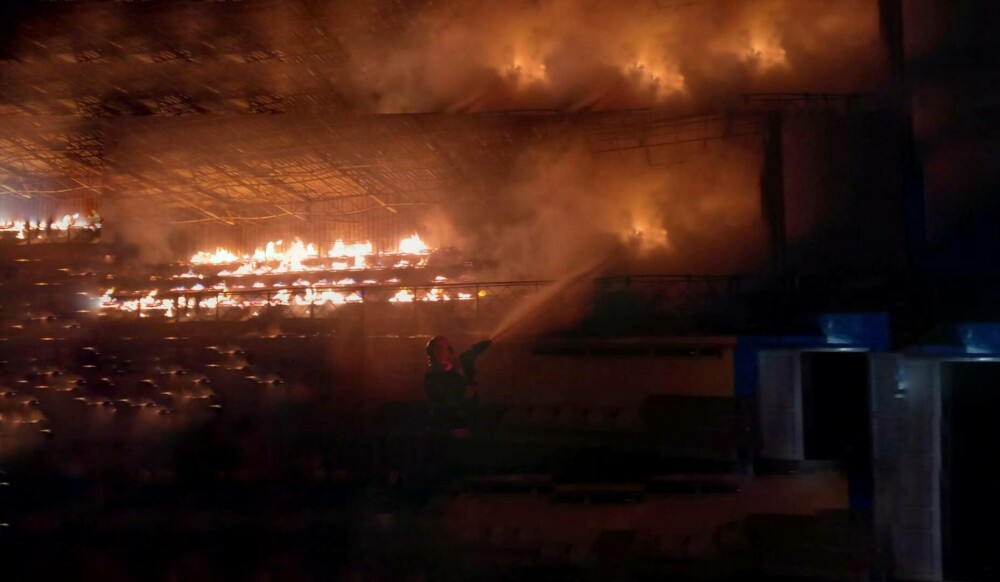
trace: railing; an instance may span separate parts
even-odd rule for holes
[[[553,282],[545,280],[499,281],[410,285],[377,285],[278,287],[232,290],[173,291],[159,292],[153,300],[143,301],[144,293],[119,292],[111,296],[119,306],[102,308],[101,315],[111,317],[173,321],[242,321],[265,315],[280,318],[336,318],[359,319],[370,313],[403,315],[419,309],[439,309],[464,319],[478,319],[498,317],[513,309],[520,301]],[[567,289],[560,297],[560,303],[571,302],[587,310],[624,296],[654,311],[716,310],[727,307],[740,282],[738,277],[706,276],[628,276],[599,278]]]

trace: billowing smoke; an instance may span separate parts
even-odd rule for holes
[[[105,63],[97,75],[79,74],[72,90],[124,113],[171,112],[171,105],[157,102],[158,92],[192,100],[197,107],[212,111],[259,111],[266,101],[274,112],[320,103],[360,113],[475,111],[519,109],[604,110],[655,107],[687,112],[727,105],[743,93],[759,91],[825,92],[870,91],[886,75],[879,31],[878,0],[539,0],[495,2],[460,0],[384,0],[320,3],[304,0],[272,3],[185,3],[166,11],[145,9],[132,3],[113,3],[100,9],[72,11],[55,20],[40,17],[31,23],[40,37],[13,43],[24,61],[53,59],[41,46],[66,42],[77,26],[88,43],[69,50],[90,53]],[[15,66],[6,77],[30,94],[38,83],[30,75],[21,79]],[[26,68],[53,74],[48,64]],[[48,104],[65,113],[63,104]]]
[[[585,266],[600,256],[612,256],[611,269],[635,273],[738,273],[757,269],[767,254],[759,200],[760,148],[757,144],[727,143],[698,147],[705,150],[675,164],[651,165],[645,150],[595,153],[577,145],[539,146],[525,155],[506,184],[496,184],[497,194],[478,211],[464,208],[457,213],[478,215],[480,219],[472,222],[454,214],[431,225],[432,236],[440,239],[459,236],[457,243],[496,268],[495,277],[506,279],[554,278]],[[448,225],[444,231],[436,230],[438,224]]]
[[[537,2],[444,2],[416,10],[403,29],[364,38],[351,36],[344,46],[352,58],[355,84],[362,93],[359,108],[381,112],[472,111],[511,109],[603,110],[665,106],[682,112],[725,104],[743,92],[782,91],[834,92],[871,89],[882,70],[877,4],[874,0],[838,0],[834,2],[805,2],[801,0],[705,0],[697,2],[651,1],[608,2],[581,0],[544,0]]]
[[[216,7],[198,4],[182,10],[150,13],[120,7],[93,15],[87,25],[113,39],[131,32],[129,47],[98,46],[110,63],[126,64],[129,74],[116,78],[116,66],[101,67],[102,82],[134,97],[156,92],[141,86],[153,79],[205,84],[221,102],[244,102],[252,92],[292,97],[313,94],[319,86],[337,97],[322,106],[371,113],[553,109],[576,111],[658,108],[680,115],[727,108],[747,91],[869,91],[883,77],[877,0],[630,0],[626,1],[552,0],[497,2],[382,0],[374,2],[308,3]],[[452,243],[494,260],[510,277],[550,277],[575,267],[573,258],[618,244],[639,260],[631,270],[729,272],[750,269],[763,257],[759,208],[759,148],[724,147],[706,154],[650,163],[641,152],[596,155],[576,145],[535,147],[500,180],[489,177],[490,211],[449,211],[447,229],[428,227],[437,245]],[[215,176],[237,184],[253,172],[208,159],[194,172],[194,163],[183,159],[167,177],[153,171],[151,185],[119,178],[119,171],[155,166],[162,157],[151,129],[139,140],[118,146],[119,165],[108,170],[106,216],[129,239],[159,259],[180,257],[163,225],[165,216],[149,203],[153,196],[170,196],[170,207],[182,206],[193,188],[216,189]],[[174,124],[161,138],[169,146],[236,139],[224,130],[201,141]],[[184,58],[169,66],[121,53],[147,51],[160,45],[177,48]],[[164,21],[155,27],[139,28],[151,14]],[[260,51],[264,64],[240,59]],[[163,75],[166,66],[191,74]]]

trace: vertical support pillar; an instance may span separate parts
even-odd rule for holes
[[[903,114],[903,123],[901,141],[903,164],[902,203],[907,255],[907,266],[911,271],[920,267],[923,262],[926,244],[926,206],[924,194],[924,179],[922,162],[920,158],[914,134],[912,113],[906,110]]]
[[[915,139],[910,97],[906,92],[905,74],[906,60],[903,0],[879,0],[879,10],[882,40],[885,44],[891,69],[893,91],[901,120],[899,137],[903,164],[902,197],[902,219],[905,233],[907,266],[911,271],[922,265],[926,244],[926,211],[925,206],[923,169]]]
[[[781,112],[777,111],[768,115],[766,124],[764,164],[760,181],[762,212],[768,232],[774,267],[777,272],[784,273],[787,267],[786,260],[787,238],[786,233],[782,135],[783,117]]]
[[[879,0],[879,9],[881,36],[886,48],[894,83],[898,88],[898,83],[901,79],[905,64],[905,48],[904,41],[902,0]]]

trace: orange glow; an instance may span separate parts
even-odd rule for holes
[[[0,232],[15,232],[17,240],[26,240],[26,234],[29,229],[41,231],[49,230],[62,233],[74,229],[84,229],[97,230],[101,228],[96,213],[92,213],[94,220],[88,217],[82,217],[78,213],[67,215],[49,222],[45,220],[37,221],[33,219],[29,220],[0,221]]]
[[[409,254],[423,254],[429,252],[430,248],[421,239],[416,233],[410,237],[401,240],[398,248],[400,253]]]
[[[411,291],[404,289],[400,289],[391,299],[390,297],[389,302],[398,303],[408,303],[414,301],[414,295]]]
[[[660,100],[686,92],[686,80],[676,64],[666,62],[659,58],[651,58],[647,55],[643,55],[622,67],[622,71],[634,88],[647,94],[652,94],[655,100]]]
[[[315,244],[307,244],[298,239],[287,245],[281,240],[267,242],[263,248],[256,249],[252,255],[241,255],[220,246],[213,252],[201,251],[194,254],[189,261],[194,265],[231,265],[235,268],[227,268],[218,272],[219,276],[228,277],[328,270],[362,270],[367,268],[372,257],[376,255],[373,244],[369,241],[357,243],[345,243],[341,240],[336,240],[325,257],[335,259],[330,263],[318,262],[321,257]],[[399,254],[428,254],[432,249],[415,233],[399,242],[398,249]],[[397,262],[396,267],[416,266],[420,264],[405,259]],[[306,260],[313,261],[312,265],[305,265]],[[192,273],[177,277],[196,276]]]
[[[450,295],[439,288],[433,288],[425,294],[425,296],[420,300],[425,301],[450,301],[451,299]]]
[[[400,283],[397,277],[385,279],[366,278],[359,284],[356,277],[327,277],[317,280],[299,276],[289,279],[290,283],[279,281],[232,282],[233,278],[307,272],[324,273],[368,270],[368,260],[382,256],[392,257],[392,263],[372,263],[379,270],[381,264],[395,268],[423,268],[432,249],[415,233],[400,241],[396,251],[383,254],[375,253],[372,242],[347,243],[339,239],[332,245],[326,257],[320,256],[315,245],[296,240],[289,245],[280,240],[268,242],[252,254],[241,255],[221,247],[212,252],[200,252],[191,257],[191,266],[182,273],[168,277],[185,283],[171,288],[172,297],[160,297],[157,290],[133,292],[116,292],[115,288],[107,289],[99,299],[99,309],[106,313],[112,311],[135,313],[141,318],[159,314],[167,318],[186,317],[188,310],[210,310],[225,308],[253,310],[268,306],[301,306],[324,305],[337,306],[365,301],[362,289],[335,290],[329,287],[352,287]],[[441,287],[434,287],[428,290],[398,289],[387,301],[391,303],[465,301],[477,299],[470,291],[453,293]],[[198,273],[193,267],[225,266],[215,274],[231,280],[207,285],[201,282],[208,274]],[[442,274],[427,278],[435,284],[447,284],[450,279]],[[218,292],[215,296],[188,296],[186,292],[212,291]],[[262,290],[256,295],[252,294],[255,289]]]
[[[240,258],[233,253],[225,249],[220,247],[214,253],[200,252],[196,253],[191,259],[191,263],[198,265],[203,264],[213,264],[213,265],[237,262]]]
[[[747,54],[747,59],[755,63],[760,67],[764,69],[768,69],[788,66],[786,51],[777,41],[773,40],[763,40],[752,42]]]
[[[546,65],[538,59],[515,58],[513,61],[507,65],[503,71],[505,75],[516,83],[519,87],[523,87],[547,81],[547,74]]]
[[[373,246],[371,242],[347,244],[338,239],[331,248],[328,254],[329,257],[353,257],[369,255],[373,254]]]

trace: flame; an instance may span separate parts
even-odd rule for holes
[[[286,295],[276,296],[272,301],[272,306],[277,301],[284,305],[294,304],[299,306],[320,305],[328,304],[331,305],[343,305],[349,303],[358,303],[364,300],[357,291],[346,295],[340,292],[333,290],[324,290],[320,291],[310,288],[303,293],[295,294],[294,296]]]
[[[270,241],[250,254],[242,255],[220,246],[213,252],[199,252],[192,256],[191,263],[183,273],[168,278],[185,280],[184,284],[170,288],[171,297],[160,297],[157,289],[127,298],[113,288],[106,290],[99,300],[101,310],[138,313],[139,317],[148,317],[158,313],[168,318],[186,317],[189,310],[213,310],[225,307],[252,311],[255,316],[265,306],[283,306],[342,305],[366,301],[360,289],[337,289],[329,287],[358,287],[358,277],[325,277],[317,281],[303,276],[293,277],[291,283],[256,281],[233,285],[223,280],[207,286],[199,282],[207,276],[194,270],[200,266],[225,265],[216,275],[229,278],[287,273],[320,272],[326,273],[366,268],[368,259],[375,255],[372,242],[348,243],[338,240],[332,245],[326,256],[321,256],[315,245],[296,239],[289,245],[280,240]],[[398,289],[387,301],[391,303],[465,301],[477,299],[475,294],[466,292],[452,293],[441,286],[418,292],[414,289]],[[400,241],[396,252],[385,254],[395,257],[395,268],[424,267],[431,250],[419,235],[415,234]],[[399,277],[392,277],[382,282],[366,277],[359,285],[399,284]],[[186,291],[197,292],[214,291],[218,293],[201,297],[184,295]],[[432,279],[435,284],[447,284],[449,278],[440,274]],[[242,295],[248,289],[263,290],[255,295]]]
[[[620,236],[622,241],[640,253],[646,253],[659,249],[670,249],[669,232],[664,228],[662,216],[656,208],[647,204],[634,204],[630,211],[625,215]]]
[[[546,65],[538,59],[516,57],[502,70],[507,78],[512,80],[520,87],[528,86],[539,83],[543,83],[548,81]]]
[[[400,241],[398,249],[400,253],[409,254],[421,254],[429,252],[429,248],[416,233],[410,237],[404,239]]]
[[[756,42],[752,42],[747,54],[747,60],[754,62],[763,69],[770,69],[788,66],[787,56],[784,48],[776,42],[770,41],[760,41]]]
[[[221,264],[234,263],[238,261],[239,257],[235,254],[219,246],[214,253],[199,252],[192,256],[191,261],[194,265],[209,264],[216,265]]]
[[[651,92],[655,99],[660,100],[675,95],[685,93],[687,89],[685,76],[681,73],[678,64],[658,63],[656,59],[650,59],[643,57],[637,59],[622,67],[625,77],[639,90]]]
[[[669,241],[668,232],[661,227],[651,226],[645,227],[634,227],[625,234],[625,242],[635,246],[639,252],[644,253],[657,249],[665,249],[669,248]]]
[[[362,243],[345,244],[342,240],[337,239],[328,253],[328,257],[362,257],[374,254],[372,243],[367,241]]]
[[[277,290],[271,296],[240,299],[234,298],[225,284],[218,284],[212,288],[221,292],[217,295],[199,299],[181,294],[174,299],[158,297],[158,290],[153,290],[138,299],[121,299],[114,297],[115,289],[110,287],[99,299],[99,304],[102,309],[126,312],[139,312],[141,317],[148,317],[151,312],[161,312],[168,318],[174,318],[178,310],[197,309],[214,309],[221,306],[245,309],[252,307],[277,306],[340,305],[363,302],[364,298],[358,290],[346,293],[332,289],[321,289],[310,284]],[[435,287],[430,289],[418,298],[415,292],[409,289],[399,289],[388,301],[392,303],[459,301],[475,300],[476,295],[464,291],[453,295],[444,289]],[[262,283],[255,283],[253,287],[263,287]],[[192,291],[205,290],[201,287]],[[173,291],[183,291],[182,287]],[[480,298],[485,294],[480,292]]]
[[[278,292],[270,299],[271,305],[289,305],[291,302],[291,291],[285,289]]]
[[[413,302],[415,297],[411,291],[404,289],[400,289],[393,297],[389,299],[389,302],[398,303],[396,302],[405,303]]]
[[[199,251],[193,255],[190,262],[195,265],[232,265],[236,267],[222,269],[217,274],[223,277],[231,277],[330,270],[338,271],[349,270],[363,270],[369,267],[369,258],[375,255],[374,246],[370,241],[348,244],[338,239],[331,247],[326,256],[335,260],[327,264],[322,263],[316,245],[295,239],[287,248],[283,240],[269,241],[262,248],[258,248],[250,255],[242,255],[220,246],[213,252]],[[408,254],[427,254],[431,249],[415,234],[399,242],[398,252]],[[404,260],[397,262],[396,267],[410,267],[412,262]],[[178,278],[201,276],[189,271],[183,275],[174,276]]]
[[[429,291],[426,294],[422,299],[422,301],[430,301],[434,302],[439,301],[450,301],[451,297],[447,293],[443,291],[439,288],[434,288]]]
[[[745,52],[744,60],[752,63],[761,70],[767,70],[788,67],[787,53],[782,43],[782,33],[776,26],[774,22],[766,21],[758,21],[752,23],[747,31],[743,41],[745,43],[742,48]],[[739,52],[740,46],[736,45],[732,48]]]
[[[72,230],[101,230],[100,216],[92,210],[88,217],[81,217],[79,213],[68,214],[51,221],[30,219],[26,220],[8,220],[0,221],[0,232],[15,232],[17,240],[25,240],[28,231],[36,229],[40,231],[52,230],[58,232],[66,232]]]
[[[116,300],[112,296],[116,289],[112,287],[105,291],[99,299],[99,303],[101,308],[112,308],[116,306]]]

